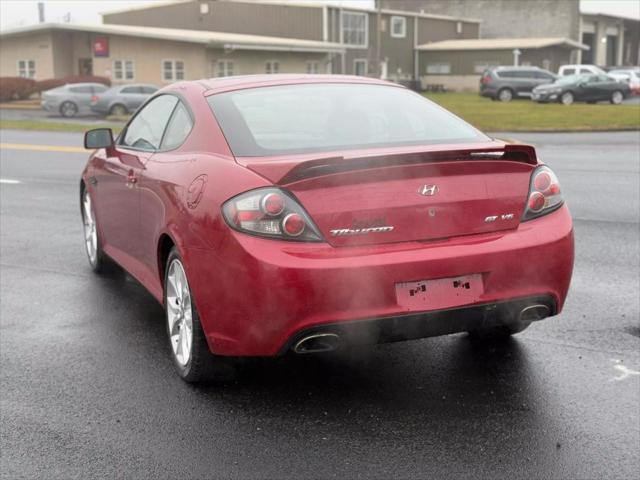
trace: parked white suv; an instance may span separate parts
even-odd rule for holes
[[[572,64],[568,65],[561,65],[558,71],[558,76],[566,76],[578,74],[585,74],[604,75],[607,73],[600,68],[594,65],[584,64]]]

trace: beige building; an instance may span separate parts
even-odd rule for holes
[[[89,74],[110,77],[113,83],[143,82],[161,85],[184,79],[189,80],[219,76],[265,73],[330,73],[334,56],[340,56],[344,51],[342,45],[323,41],[204,31],[116,25],[45,24],[0,32],[0,76],[24,76],[39,80],[70,75]]]
[[[153,26],[154,27],[241,33],[305,39],[340,44],[346,54],[333,57],[331,72],[388,78],[396,81],[409,82],[418,79],[416,46],[423,43],[448,39],[478,38],[481,21],[457,16],[435,15],[384,8],[379,9],[366,8],[358,1],[344,2],[340,6],[292,0],[184,0],[169,2],[160,2],[144,7],[111,12],[103,15],[104,24]]]

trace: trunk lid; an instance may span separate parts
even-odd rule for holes
[[[537,161],[533,147],[507,145],[497,142],[480,147],[455,150],[435,147],[427,151],[398,151],[347,157],[341,155],[325,158],[247,159],[238,159],[241,163],[293,193],[313,219],[327,241],[334,246],[358,245],[413,241],[425,241],[518,228],[529,190],[530,175]]]

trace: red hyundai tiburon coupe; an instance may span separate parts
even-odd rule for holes
[[[466,331],[477,336],[508,336],[561,311],[572,275],[574,251],[572,221],[555,174],[539,160],[533,147],[493,140],[444,109],[399,85],[377,80],[347,76],[270,75],[237,77],[177,83],[162,89],[138,110],[115,141],[107,128],[86,132],[85,147],[95,149],[82,175],[80,197],[88,257],[92,268],[100,273],[113,259],[143,284],[165,308],[169,343],[178,372],[186,381],[197,381],[224,363],[225,356],[275,356],[290,351],[301,354],[328,351],[350,345],[404,340]]]

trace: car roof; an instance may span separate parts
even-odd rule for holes
[[[135,83],[131,83],[129,84],[125,84],[117,85],[112,88],[116,89],[120,89],[128,87],[150,87],[158,89],[161,88],[156,85],[151,84]]]
[[[498,66],[493,68],[496,70],[543,70],[539,67],[535,66]]]
[[[69,83],[62,86],[64,87],[68,87],[85,86],[89,86],[93,87],[98,86],[109,88],[109,87],[101,83],[95,82],[83,82],[81,83]]]
[[[259,75],[246,75],[216,78],[201,80],[193,82],[182,82],[181,84],[197,83],[205,88],[205,96],[228,91],[269,86],[301,84],[326,83],[338,83],[367,84],[391,86],[403,88],[401,85],[387,81],[368,77],[348,75],[328,75],[288,74],[263,74]]]

